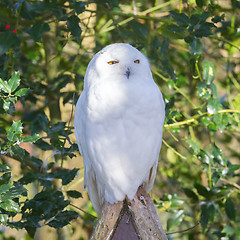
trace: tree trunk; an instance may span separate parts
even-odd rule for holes
[[[167,240],[166,234],[164,232],[160,223],[157,213],[149,195],[145,191],[142,187],[139,187],[138,191],[133,200],[126,199],[122,202],[117,203],[112,205],[108,203],[105,204],[103,208],[102,215],[98,220],[97,224],[91,237],[91,240],[136,240],[140,239],[147,240]]]

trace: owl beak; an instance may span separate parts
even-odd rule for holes
[[[130,73],[130,69],[128,67],[127,70],[125,73],[125,74],[129,80]]]

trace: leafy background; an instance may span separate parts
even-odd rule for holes
[[[116,42],[128,42],[146,54],[151,61],[153,76],[164,96],[166,105],[166,118],[159,167],[155,185],[151,194],[158,212],[162,224],[170,239],[240,239],[240,202],[239,160],[240,154],[239,144],[240,136],[240,67],[239,63],[240,55],[240,23],[239,14],[240,2],[235,0],[216,1],[200,0],[183,1],[175,0],[167,1],[109,0],[85,2],[76,0],[61,1],[49,0],[36,1],[24,0],[1,0],[0,5],[0,133],[1,137],[0,194],[0,203],[1,239],[43,239],[47,236],[53,239],[88,239],[97,217],[85,192],[82,192],[83,171],[73,131],[73,123],[75,104],[83,86],[83,80],[87,65],[93,55],[106,45]]]

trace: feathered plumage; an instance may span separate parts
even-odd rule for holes
[[[152,77],[150,66],[147,58],[140,52],[129,44],[118,43],[107,46],[95,55],[88,66],[84,81],[84,89],[77,103],[74,122],[75,128],[75,133],[80,152],[83,157],[84,163],[84,186],[87,187],[90,199],[97,213],[101,215],[101,209],[105,200],[111,203],[124,200],[126,196],[131,200],[136,193],[139,186],[143,184],[147,192],[151,190],[155,178],[162,139],[162,132],[165,115],[164,104],[161,92]]]

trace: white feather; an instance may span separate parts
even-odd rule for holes
[[[90,199],[97,213],[101,215],[101,209],[104,201],[111,203],[124,200],[126,196],[132,200],[139,186],[143,184],[148,193],[151,189],[154,182],[162,139],[162,132],[165,115],[164,102],[160,90],[153,80],[148,60],[142,53],[130,45],[121,43],[107,46],[93,57],[88,67],[84,81],[84,89],[79,99],[76,107],[74,124],[76,137],[80,152],[83,156],[85,172],[84,178]],[[107,64],[110,60],[118,63],[111,65]],[[139,60],[139,63],[135,63],[134,60]],[[129,78],[127,72],[130,73]]]

